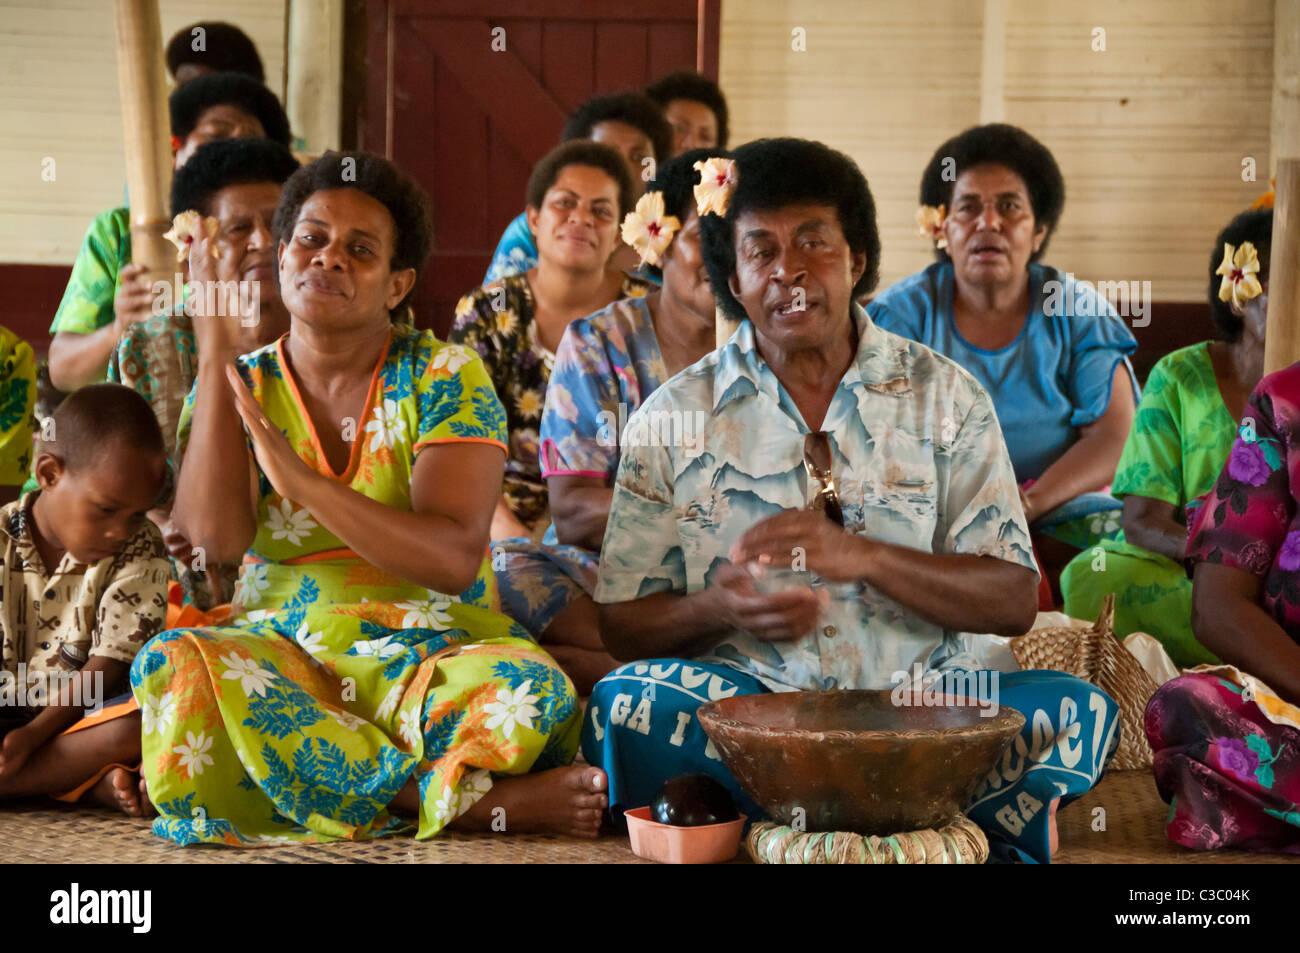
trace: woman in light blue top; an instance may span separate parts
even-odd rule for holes
[[[1134,414],[1138,390],[1127,356],[1136,349],[1136,340],[1108,302],[1090,286],[1039,262],[1064,205],[1064,184],[1052,154],[1029,134],[1013,126],[997,124],[971,128],[940,146],[923,175],[920,199],[930,212],[939,261],[892,286],[870,304],[869,313],[881,327],[920,342],[957,361],[990,392],[1021,490],[1021,501],[1033,529],[1037,553],[1052,579],[1073,553],[1117,532],[1120,504],[1107,493]]]

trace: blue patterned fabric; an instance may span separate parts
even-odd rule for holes
[[[753,327],[747,320],[725,345],[659,387],[632,416],[625,436],[603,548],[595,598],[598,603],[626,602],[657,592],[692,593],[705,589],[732,546],[753,524],[782,511],[807,508],[815,493],[802,464],[807,424],[754,345]],[[988,394],[956,364],[925,347],[879,329],[856,305],[859,352],[835,391],[821,428],[829,434],[833,471],[848,530],[887,543],[928,552],[994,556],[1036,571],[1012,470]],[[910,670],[914,662],[935,670],[960,652],[960,634],[928,622],[870,587],[818,582],[832,597],[818,630],[799,639],[776,644],[736,631],[724,634],[697,661],[719,662],[754,676],[773,689],[889,688],[893,672]]]

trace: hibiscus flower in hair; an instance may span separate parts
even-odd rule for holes
[[[1225,243],[1223,260],[1215,272],[1223,277],[1218,294],[1220,300],[1226,302],[1231,301],[1232,305],[1239,310],[1244,308],[1247,302],[1262,293],[1263,289],[1257,277],[1260,267],[1257,251],[1252,243],[1247,241],[1235,249],[1231,243]]]
[[[917,209],[916,218],[919,237],[928,238],[934,241],[936,248],[943,249],[947,247],[947,240],[944,233],[943,226],[946,219],[946,205],[933,206],[923,205]]]
[[[702,216],[711,212],[720,216],[726,215],[731,195],[738,180],[738,173],[733,159],[720,157],[711,157],[706,160],[696,162],[693,168],[701,173],[700,181],[692,190],[697,203],[698,214]]]
[[[637,251],[643,264],[658,266],[662,256],[681,224],[677,218],[666,214],[662,192],[652,191],[644,194],[639,200],[634,210],[627,214],[622,224],[622,240]]]

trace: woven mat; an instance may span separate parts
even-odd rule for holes
[[[403,835],[364,843],[339,843],[243,850],[214,847],[181,848],[153,836],[146,821],[122,817],[103,809],[57,805],[34,801],[0,806],[0,854],[7,863],[442,863],[645,863],[631,853],[626,837],[610,835],[591,842],[559,836],[448,833],[423,843]],[[1099,786],[1058,814],[1062,844],[1059,863],[1287,863],[1291,858],[1234,851],[1194,852],[1168,843],[1162,829],[1167,812],[1148,770],[1108,774]],[[1094,807],[1105,808],[1105,831],[1092,831]],[[737,859],[748,863],[742,848]]]

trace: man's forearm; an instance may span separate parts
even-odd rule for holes
[[[117,327],[114,322],[88,334],[57,332],[50,346],[49,363],[51,381],[58,390],[70,393],[87,384],[104,379],[111,354],[119,339]]]
[[[706,589],[691,594],[659,593],[622,603],[598,605],[600,634],[606,649],[615,659],[622,661],[659,657],[693,657],[711,646],[730,627],[723,621],[712,590]]]
[[[928,621],[950,630],[1016,636],[1028,631],[1036,616],[1036,576],[1032,570],[992,556],[929,553],[858,537],[856,544],[843,555],[847,566],[854,566],[860,580]]]

